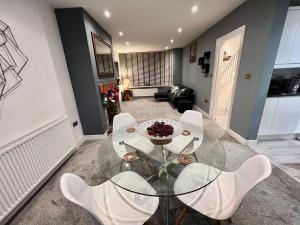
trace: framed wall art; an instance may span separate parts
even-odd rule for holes
[[[195,42],[191,44],[190,49],[190,63],[192,63],[196,62],[197,56],[197,42]]]

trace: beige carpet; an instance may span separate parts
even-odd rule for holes
[[[97,224],[87,212],[76,205],[66,200],[60,192],[59,183],[60,176],[64,173],[69,172],[79,175],[90,185],[96,185],[106,181],[97,170],[96,159],[97,146],[101,143],[99,141],[81,146],[68,162],[60,169],[38,193],[26,206],[11,223],[13,225],[93,225]],[[276,167],[274,167],[272,175],[266,180],[254,188],[245,198],[241,206],[233,217],[233,225],[300,225],[300,184]],[[167,102],[162,102],[156,103],[154,100],[147,98],[124,103],[122,106],[122,111],[132,113],[139,121],[157,118],[179,118],[180,114],[170,107]],[[237,169],[245,160],[255,154],[252,150],[247,147],[241,145],[229,136],[218,126],[214,122],[204,119],[204,129],[209,130],[221,139],[226,152],[227,159],[225,169],[228,171]],[[195,212],[191,212],[184,220],[182,224],[189,225],[208,225],[201,215]],[[163,217],[161,211],[157,211],[152,220],[154,225],[162,224],[157,218]],[[176,209],[176,198],[171,205]],[[174,212],[171,212],[174,218]]]

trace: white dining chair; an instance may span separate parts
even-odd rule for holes
[[[120,113],[122,114],[115,115],[113,119],[113,132],[123,128],[135,127],[137,126],[137,122],[133,116],[129,113]]]
[[[127,128],[136,128],[137,126],[137,122],[133,116],[129,113],[122,113],[115,116],[113,122],[113,130],[112,134],[113,144],[114,149],[120,158],[124,158],[122,157],[127,153],[132,151],[136,151],[138,149],[143,152],[148,154],[149,153],[154,150],[154,145],[144,136],[139,134],[137,131],[130,133],[127,132]]]
[[[153,215],[158,207],[159,202],[159,198],[136,194],[125,190],[115,185],[110,181],[106,181],[106,182],[97,186],[89,186],[79,177],[73,174],[67,173],[61,177],[60,184],[63,195],[69,200],[85,209],[96,218],[99,223],[105,225],[142,225]],[[144,192],[146,191],[150,194],[155,194],[155,191],[152,186],[136,173],[131,171],[127,171],[119,174],[112,178],[116,180],[120,179],[125,182],[129,182],[138,187]]]
[[[122,114],[115,115],[113,119],[113,145],[116,152],[120,158],[124,158],[122,157],[127,153],[126,148],[124,144],[121,144],[121,142],[124,142],[124,138],[128,137],[129,135],[132,139],[132,136],[134,136],[134,134],[130,134],[126,133],[126,129],[129,128],[135,127],[137,126],[137,122],[133,116],[129,113],[120,113]]]
[[[196,126],[198,128],[203,130],[203,117],[201,112],[192,110],[187,110],[181,115],[180,120],[180,122],[188,124],[192,124]]]
[[[192,154],[198,149],[202,142],[203,138],[203,120],[202,113],[197,111],[191,110],[186,110],[182,115],[179,120],[180,121],[182,125],[184,130],[187,130],[191,132],[191,135],[187,136],[185,136],[181,135],[174,138],[173,139],[171,143],[165,146],[168,150],[176,154]],[[182,150],[185,148],[184,152]]]
[[[210,184],[204,188],[188,194],[177,196],[180,201],[197,211],[206,216],[219,221],[224,220],[230,220],[231,216],[235,213],[245,196],[252,188],[271,175],[272,168],[270,160],[265,155],[256,155],[244,162],[240,168],[234,172],[221,172],[218,178]],[[174,189],[175,193],[182,193],[182,184],[188,185],[191,184],[200,177],[206,177],[202,174],[205,169],[198,170],[197,162],[187,166],[178,177],[176,182],[174,185]],[[193,174],[186,173],[182,173],[186,170],[193,170]],[[182,220],[183,216],[178,220]]]

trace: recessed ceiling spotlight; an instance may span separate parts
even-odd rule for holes
[[[196,5],[192,6],[191,11],[193,14],[197,12],[198,11],[198,7],[199,6]]]
[[[127,40],[126,45],[130,45],[130,41],[129,43]]]
[[[170,43],[174,43],[174,40],[172,39],[171,38]]]
[[[167,50],[170,48],[167,46],[164,48]]]
[[[119,33],[119,36],[123,36],[123,32],[121,30]]]
[[[180,33],[182,32],[182,28],[178,28],[177,30],[179,34]]]
[[[110,11],[106,10],[105,9],[104,14],[106,18],[110,18],[111,16],[111,15]]]

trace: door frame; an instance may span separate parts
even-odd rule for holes
[[[239,48],[238,58],[236,72],[237,74],[235,75],[232,94],[231,94],[229,111],[227,127],[226,130],[230,129],[231,116],[232,110],[235,94],[237,81],[239,76],[238,75],[243,44],[244,40],[244,36],[246,28],[246,24],[224,35],[216,40],[216,46],[214,60],[213,78],[212,81],[211,97],[210,101],[209,116],[210,119],[215,120],[216,118],[216,100],[217,90],[216,88],[218,84],[218,74],[219,57],[222,44],[227,40],[235,36],[240,35],[241,35],[241,40]]]

